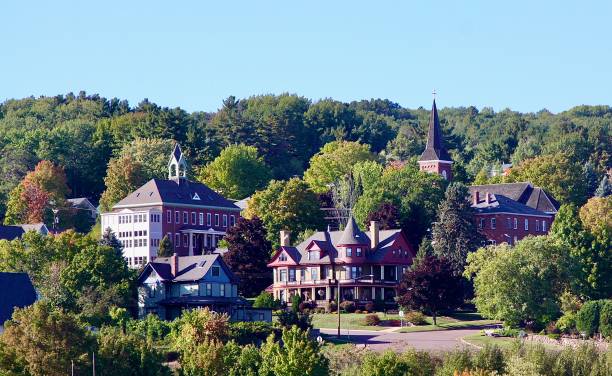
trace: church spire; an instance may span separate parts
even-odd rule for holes
[[[427,143],[425,149],[421,155],[418,162],[421,169],[419,170],[434,173],[438,173],[447,180],[451,180],[451,168],[452,160],[444,145],[435,98],[435,90],[434,92],[434,98],[429,120],[428,129],[428,134]]]
[[[186,178],[186,171],[187,167],[185,159],[179,144],[176,143],[169,160],[168,167],[169,174],[168,176],[169,180],[175,180],[178,182],[180,178]]]
[[[434,98],[429,120],[428,133],[428,137],[426,147],[419,160],[424,161],[440,160],[445,161],[453,161],[445,148],[444,149],[441,130],[436,103]]]

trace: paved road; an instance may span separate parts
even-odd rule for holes
[[[372,331],[362,330],[352,330],[348,331],[343,329],[341,333],[343,337],[348,335],[351,342],[359,344],[365,344],[368,349],[379,351],[390,349],[398,351],[411,347],[419,350],[436,351],[447,351],[460,347],[469,346],[461,342],[461,338],[465,336],[479,333],[482,329],[462,329],[438,331],[420,332],[405,333]],[[334,329],[321,329],[321,333],[334,335],[338,332]]]

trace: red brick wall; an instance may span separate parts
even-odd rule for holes
[[[552,224],[553,216],[529,216],[514,214],[475,214],[475,220],[476,224],[481,232],[486,236],[487,240],[493,240],[498,244],[505,242],[512,244],[515,242],[515,236],[517,241],[529,235],[539,236],[547,234]],[[496,221],[496,229],[491,228],[491,220],[494,217]],[[484,218],[484,227],[480,227],[480,220]],[[518,219],[516,229],[514,227],[514,218]],[[525,220],[528,220],[528,230],[525,230]],[[508,218],[510,218],[510,228],[508,228]],[[543,222],[545,222],[545,229],[543,232]]]
[[[449,182],[452,178],[451,164],[447,162],[431,161],[422,161],[424,162],[419,162],[420,170],[425,172],[436,173],[443,176],[443,172],[446,172],[446,177]]]

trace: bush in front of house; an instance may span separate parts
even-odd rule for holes
[[[301,296],[297,294],[295,294],[290,297],[291,305],[291,310],[295,312],[296,312],[299,310],[299,306],[302,301],[303,300]]]
[[[602,300],[600,304],[600,312],[599,331],[602,335],[604,337],[608,339],[612,338],[612,300]]]
[[[335,312],[337,309],[337,304],[335,301],[331,300],[327,303],[326,310],[329,313]]]
[[[352,301],[344,301],[340,303],[340,309],[343,310],[348,313],[354,313],[356,309],[356,306],[354,302]]]
[[[375,326],[379,325],[381,321],[378,315],[374,313],[375,314],[367,314],[365,317],[364,321],[365,325],[370,326]]]
[[[281,312],[278,316],[278,321],[281,326],[286,328],[290,328],[294,325],[303,330],[312,329],[312,319],[310,315],[305,313],[299,313],[292,310],[286,310]]]
[[[370,301],[366,303],[364,309],[369,312],[374,312],[375,310],[375,306],[374,302]]]
[[[600,315],[600,301],[588,301],[583,305],[577,313],[576,318],[576,327],[578,331],[582,334],[583,333],[586,337],[590,337],[594,334],[598,332],[599,327]]]
[[[229,339],[236,341],[239,345],[256,344],[265,341],[268,336],[273,333],[280,335],[281,329],[273,327],[271,323],[265,322],[257,321],[255,322],[233,322],[229,324]]]
[[[264,291],[257,296],[253,304],[253,308],[267,308],[277,310],[282,306],[280,300],[274,299],[272,294]]]
[[[424,314],[418,311],[410,311],[405,313],[404,319],[414,325],[424,325],[427,323],[426,318]]]

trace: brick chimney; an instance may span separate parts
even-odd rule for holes
[[[476,205],[480,202],[480,195],[479,191],[474,191],[473,196],[473,204]]]
[[[171,273],[175,278],[179,270],[179,257],[177,253],[175,253],[171,256],[170,261]]]
[[[374,249],[378,246],[380,234],[379,233],[379,223],[376,221],[371,221],[370,224],[370,229],[371,249]]]
[[[290,231],[285,230],[281,230],[280,233],[280,246],[282,247],[286,246],[290,246]]]
[[[491,194],[488,192],[486,192],[486,203],[487,205],[491,204],[492,200]]]

